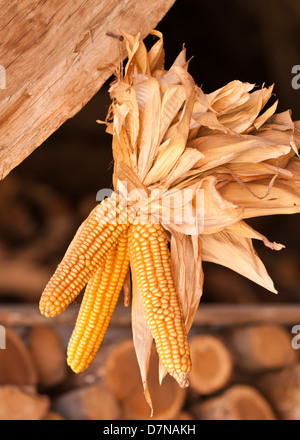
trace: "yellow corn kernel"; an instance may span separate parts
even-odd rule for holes
[[[127,232],[120,236],[117,245],[112,248],[96,273],[90,280],[86,288],[76,323],[68,347],[68,364],[77,374],[87,368],[93,359],[98,350],[108,326],[115,307],[129,267],[129,256],[127,246]]]
[[[188,386],[188,374],[191,369],[191,361],[186,329],[183,318],[180,300],[175,287],[167,239],[164,229],[160,224],[131,224],[128,231],[128,241],[130,256],[136,272],[137,282],[142,298],[148,323],[156,344],[157,350],[161,360],[166,369],[178,382],[183,388]]]
[[[79,228],[75,236],[67,250],[63,259],[57,268],[54,274],[48,283],[41,297],[39,306],[41,313],[48,317],[53,317],[60,313],[74,300],[90,279],[96,272],[102,260],[110,249],[116,244],[121,234],[128,229],[132,213],[132,209],[127,208],[125,201],[120,200],[114,192],[111,197],[106,199],[95,207],[88,217]]]

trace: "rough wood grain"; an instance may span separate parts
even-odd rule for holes
[[[175,0],[67,0],[63,2],[56,0],[28,0],[20,1],[3,0],[0,4],[0,65],[5,68],[5,83],[1,80],[0,95],[0,179],[4,177],[36,148],[67,119],[75,115],[100,88],[117,66],[120,56],[125,57],[124,44],[106,33],[116,33],[121,28],[132,34],[139,32],[143,38],[154,28],[173,4]]]

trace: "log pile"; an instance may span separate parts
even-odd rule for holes
[[[65,351],[71,328],[67,326],[53,327],[49,325],[34,324],[28,326],[6,327],[6,348],[0,350],[0,420],[178,420],[296,420],[300,418],[300,370],[299,355],[291,343],[293,336],[289,327],[277,324],[269,325],[259,323],[248,325],[238,324],[217,329],[213,327],[198,327],[191,330],[190,339],[193,368],[190,378],[190,386],[187,390],[180,389],[173,378],[166,376],[160,386],[158,379],[158,359],[154,346],[149,369],[149,386],[153,403],[154,415],[151,419],[149,407],[145,401],[137,362],[129,328],[111,328],[109,335],[89,369],[77,376],[66,366]]]
[[[74,161],[69,178],[64,165],[55,162],[56,155],[51,156],[51,147],[46,154],[46,161],[57,170],[51,184],[35,175],[37,169],[43,177],[47,175],[47,164],[40,165],[38,155],[31,158],[1,183],[0,215],[0,324],[5,326],[7,348],[0,353],[0,419],[104,419],[149,419],[150,411],[143,397],[143,392],[132,344],[130,308],[125,308],[123,294],[99,353],[87,371],[79,375],[74,375],[66,365],[66,346],[76,318],[80,298],[53,321],[46,320],[38,311],[39,297],[78,226],[95,204],[94,187],[109,185],[99,180],[98,168],[84,179],[87,188],[78,203],[77,197],[83,177],[79,181],[82,166],[91,167],[91,162],[85,155],[97,156],[99,163],[110,160],[110,148],[97,149],[81,141],[77,145],[74,139],[72,150]],[[299,418],[299,385],[293,389],[293,383],[299,383],[299,350],[292,350],[291,341],[294,336],[290,331],[293,324],[300,324],[300,308],[290,303],[296,298],[300,275],[294,257],[293,283],[286,295],[280,295],[281,305],[274,296],[268,296],[268,303],[260,304],[260,291],[246,280],[217,266],[207,267],[205,298],[211,298],[213,302],[200,304],[190,336],[193,365],[189,390],[182,391],[171,378],[165,377],[161,388],[157,381],[157,358],[153,355],[150,373],[154,418],[184,420],[210,418],[270,418],[287,419]],[[291,265],[282,267],[280,274],[284,286],[291,278]],[[61,155],[71,147],[68,142],[59,145]]]

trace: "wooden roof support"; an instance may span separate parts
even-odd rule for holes
[[[21,2],[16,0],[3,0],[0,5],[0,65],[2,66],[0,84],[0,179],[2,179],[50,136],[64,122],[75,115],[94,95],[113,72],[119,61],[125,56],[124,45],[121,41],[108,35],[113,34],[118,35],[118,28],[133,34],[140,32],[143,39],[154,28],[176,0],[66,0],[62,2],[58,0],[48,1],[25,0]]]

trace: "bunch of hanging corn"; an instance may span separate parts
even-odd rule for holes
[[[164,67],[163,39],[161,33],[152,31],[158,39],[148,52],[139,35],[133,36],[121,31],[125,40],[128,58],[124,73],[120,72],[110,89],[112,103],[106,123],[108,132],[113,135],[114,175],[113,180],[115,192],[96,207],[79,229],[58,268],[46,287],[40,302],[40,311],[48,317],[57,315],[68,306],[87,284],[77,321],[68,348],[68,363],[75,372],[83,371],[91,362],[101,343],[125,280],[127,292],[130,266],[132,285],[132,315],[133,337],[146,397],[151,406],[151,401],[147,386],[147,374],[153,338],[160,358],[160,381],[168,371],[183,388],[188,385],[188,373],[192,369],[187,336],[202,293],[203,276],[202,261],[211,261],[228,267],[275,293],[272,281],[252,245],[252,239],[262,240],[270,249],[279,250],[284,246],[272,242],[249,226],[243,219],[257,216],[282,213],[295,213],[300,211],[300,164],[297,156],[300,139],[300,124],[292,122],[290,111],[275,114],[277,101],[262,112],[272,94],[273,87],[254,90],[254,85],[236,80],[207,95],[196,84],[188,72],[185,49],[181,51],[169,70]]]

